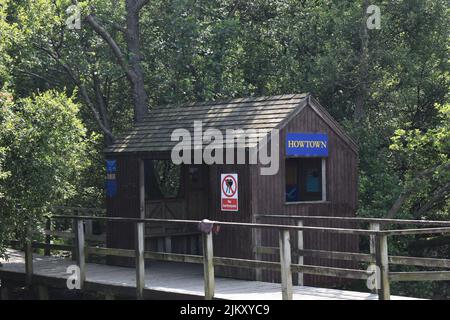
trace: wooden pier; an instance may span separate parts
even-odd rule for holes
[[[193,264],[156,261],[152,261],[145,267],[145,278],[144,297],[148,299],[204,299],[203,270],[201,266]],[[84,283],[84,288],[91,291],[103,293],[106,298],[110,298],[114,296],[127,296],[134,297],[136,288],[135,270],[130,268],[88,263],[86,267],[86,279]],[[281,284],[272,283],[224,278],[216,278],[214,298],[228,300],[282,300]],[[34,254],[33,259],[34,270],[33,281],[37,287],[48,287],[65,288],[68,276],[67,269],[74,261],[58,257],[42,256]],[[378,300],[378,295],[370,293],[322,288],[303,286],[293,286],[293,300]],[[22,281],[25,277],[25,260],[23,252],[15,250],[8,250],[10,257],[9,261],[2,261],[3,265],[0,269],[0,279]],[[391,296],[393,300],[415,299],[407,297]],[[42,299],[46,299],[48,295],[39,290]]]
[[[260,216],[259,219],[278,219],[280,224],[184,220],[54,215],[53,219],[72,220],[70,232],[58,230],[44,230],[46,243],[34,241],[32,234],[22,243],[16,241],[11,244],[23,244],[23,251],[9,250],[10,259],[1,263],[0,270],[2,298],[8,297],[8,285],[15,283],[23,283],[30,287],[36,287],[40,297],[44,299],[48,297],[47,288],[68,288],[69,265],[78,270],[76,277],[79,290],[104,294],[107,298],[128,296],[139,299],[212,299],[269,300],[346,299],[364,300],[413,299],[390,295],[390,281],[450,281],[450,271],[435,271],[436,268],[450,269],[450,259],[394,256],[388,253],[388,237],[418,234],[450,234],[450,221],[432,221],[300,216]],[[278,257],[278,260],[250,260],[215,256],[213,252],[213,226],[253,229],[268,229],[277,230],[279,235],[279,247],[254,247],[257,252]],[[199,255],[146,251],[143,239],[145,224],[156,223],[199,225],[201,232],[203,253]],[[104,246],[88,246],[85,222],[94,220],[135,224],[135,249],[108,248]],[[370,253],[314,250],[302,247],[302,236],[304,231],[368,236],[370,240]],[[367,282],[374,280],[373,293],[359,292],[294,285],[293,276],[297,277],[300,284],[304,274],[308,274],[351,279]],[[274,283],[226,278],[215,276],[214,270],[216,266],[222,266],[260,270],[269,270],[281,274],[281,283]],[[356,228],[312,227],[302,224],[311,219],[323,220],[342,219],[359,224],[369,224],[369,229]],[[359,262],[359,269],[331,267],[304,264],[302,257],[316,257],[326,259]],[[130,268],[94,263],[85,257],[90,256],[118,256],[134,259],[136,267]],[[433,268],[433,271],[390,272],[390,264]],[[73,245],[49,243],[49,236],[63,236],[73,239]],[[71,259],[50,255],[52,250],[73,252]],[[419,225],[423,228],[386,229],[394,225]],[[36,249],[44,249],[45,256],[36,254]],[[292,233],[297,233],[297,242],[290,239]]]

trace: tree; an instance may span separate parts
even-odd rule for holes
[[[448,50],[448,1],[440,0],[429,1],[415,0],[396,1],[380,0],[376,3],[381,12],[381,29],[368,30],[365,25],[367,1],[229,0],[16,0],[0,0],[0,86],[18,101],[51,89],[73,98],[80,106],[79,116],[89,134],[96,133],[103,135],[104,143],[96,139],[95,148],[88,156],[91,166],[81,189],[95,190],[98,196],[103,188],[103,147],[141,118],[150,106],[191,101],[201,101],[245,96],[311,92],[359,143],[359,204],[358,215],[374,217],[392,216],[399,217],[447,218],[449,209],[444,142],[444,110],[448,104],[449,71]],[[71,13],[65,11],[75,3],[81,10],[81,29],[68,29],[66,22]],[[3,181],[9,178],[8,150],[3,148]],[[7,186],[4,182],[0,193],[8,196]]]
[[[50,88],[65,90],[70,94],[76,89],[80,98],[89,111],[89,117],[85,118],[89,128],[96,130],[100,129],[104,135],[106,145],[110,144],[114,139],[113,127],[120,129],[123,123],[122,118],[129,118],[126,107],[123,102],[118,102],[116,107],[109,98],[116,92],[120,92],[123,98],[128,99],[121,89],[127,86],[123,83],[124,73],[108,46],[93,29],[89,27],[85,19],[80,30],[68,28],[67,21],[69,14],[65,11],[73,4],[70,0],[46,1],[35,1],[25,0],[17,3],[5,1],[9,12],[5,25],[11,31],[6,33],[8,41],[7,53],[11,53],[11,73],[15,76],[12,85],[19,96],[27,96],[39,90],[46,90]],[[103,8],[109,15],[121,17],[123,7],[107,1],[95,1],[96,7],[91,9],[90,2],[80,2],[80,9],[86,17],[85,11]],[[115,29],[114,33],[121,33]]]
[[[150,0],[125,0],[126,28],[115,25],[124,35],[126,40],[128,52],[128,61],[125,57],[117,42],[113,38],[110,34],[97,20],[94,13],[89,13],[86,18],[87,22],[95,31],[109,46],[130,83],[134,108],[134,118],[135,122],[142,121],[148,110],[148,99],[144,84],[144,72],[141,65],[142,57],[140,51],[140,37],[139,14],[143,6],[147,4]]]
[[[79,106],[63,94],[52,91],[48,91],[29,98],[24,98],[14,101],[10,94],[8,99],[1,100],[0,119],[0,146],[2,165],[0,176],[0,210],[1,214],[0,243],[0,255],[4,253],[5,241],[13,238],[12,234],[16,232],[19,237],[23,236],[25,228],[30,227],[34,230],[38,227],[45,213],[49,212],[51,206],[64,204],[79,194],[78,182],[85,168],[91,164],[87,155],[90,147],[90,143],[84,126],[78,117]]]
[[[434,127],[424,131],[417,129],[397,129],[392,139],[392,143],[389,148],[394,151],[397,159],[406,169],[406,173],[404,177],[403,188],[398,198],[389,211],[387,217],[393,218],[406,202],[410,209],[410,211],[414,218],[419,219],[424,215],[429,218],[433,217],[433,212],[437,213],[441,212],[441,218],[448,218],[450,206],[450,161],[449,157],[450,153],[450,104],[444,105],[436,105],[435,107],[438,113],[438,123]]]

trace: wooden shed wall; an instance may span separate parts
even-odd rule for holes
[[[127,155],[115,155],[112,157],[107,157],[107,159],[115,159],[117,162],[117,168],[116,177],[118,188],[116,196],[107,199],[106,203],[107,211],[107,215],[111,217],[127,217],[140,218],[139,197],[139,159],[134,155]],[[108,222],[107,229],[107,247],[114,248],[134,249],[135,230],[133,223],[113,222]],[[121,265],[134,265],[133,259],[121,257],[108,256],[107,262],[110,264]]]
[[[208,218],[214,220],[237,222],[252,222],[252,215],[250,203],[252,195],[252,187],[250,184],[250,170],[248,165],[213,165],[209,167],[210,186],[209,191],[210,194],[208,207],[209,214]],[[219,233],[214,236],[214,256],[238,258],[250,258],[252,255],[252,232],[246,228],[242,228],[222,227]],[[238,212],[229,212],[221,211],[221,197],[220,184],[221,174],[238,173]],[[221,276],[247,279],[252,278],[252,272],[248,269],[225,267],[217,267],[216,270],[217,275]]]
[[[354,216],[357,208],[357,155],[331,128],[328,124],[313,111],[310,106],[306,106],[304,110],[294,117],[280,133],[280,166],[278,174],[270,176],[260,175],[257,167],[252,168],[251,184],[258,187],[254,189],[254,196],[252,200],[252,212],[259,214],[309,215],[342,216]],[[287,132],[327,133],[329,140],[328,144],[329,154],[326,164],[327,194],[327,202],[285,204],[285,138]],[[304,232],[305,249],[318,249],[355,252],[358,248],[358,237],[345,235],[334,235],[327,233],[320,233]],[[305,275],[305,285],[328,285],[332,286],[337,283],[336,278],[329,278]],[[278,246],[278,234],[274,232],[264,231],[261,238],[263,246]],[[349,263],[333,262],[323,259],[313,259],[305,258],[305,264],[315,264],[342,267],[349,267]],[[274,272],[263,272],[263,281],[279,281],[279,275]],[[333,224],[325,222],[311,222],[304,225],[317,226],[349,226],[344,224]],[[265,260],[275,260],[279,257],[263,255]],[[296,235],[292,234],[292,247],[296,242]],[[280,220],[265,220],[265,222],[280,222]]]
[[[245,222],[256,222],[254,215],[267,214],[348,216],[354,216],[357,206],[357,154],[308,106],[290,121],[280,135],[280,166],[278,174],[271,176],[260,176],[259,165],[215,165],[207,166],[207,187],[204,198],[198,190],[196,194],[191,194],[190,187],[186,184],[185,194],[187,214],[188,219],[198,219],[207,218],[213,220]],[[329,137],[329,155],[326,168],[327,188],[327,203],[285,204],[285,132],[327,133]],[[123,155],[115,154],[108,158],[117,159],[117,171],[118,193],[116,197],[107,199],[107,211],[109,216],[139,217],[139,155],[127,153]],[[241,258],[254,258],[255,233],[246,228],[235,228],[223,227],[218,234],[214,236],[214,256]],[[356,252],[358,248],[358,237],[343,235],[317,234],[305,232],[305,248]],[[222,212],[220,208],[220,177],[221,173],[237,173],[239,177],[239,212]],[[122,223],[108,223],[107,247],[134,248],[134,230],[132,224]],[[216,275],[240,278],[254,278],[254,271],[234,268],[217,268]],[[337,283],[336,279],[312,276],[305,276],[305,285],[333,285]],[[263,232],[262,246],[278,246],[278,235],[274,232]],[[349,267],[348,263],[331,262],[323,259],[305,259],[305,263]],[[117,264],[132,265],[134,261],[124,258],[110,257],[107,262]],[[279,274],[275,272],[263,272],[263,281],[279,281]],[[335,226],[349,226],[343,224],[311,223],[308,225]],[[277,260],[278,257],[264,255],[264,260]],[[198,203],[203,198],[207,203],[205,208]],[[155,158],[154,154],[139,154],[148,158]],[[295,234],[292,234],[292,243],[296,243]],[[265,221],[279,223],[279,220]],[[167,158],[166,154],[157,158]]]
[[[187,176],[182,178],[186,184],[183,197],[186,211],[182,216],[175,216],[158,214],[158,218],[199,220],[204,219],[241,222],[252,222],[252,216],[250,208],[251,190],[249,183],[250,175],[248,165],[201,165],[207,174],[201,174],[202,180],[206,179],[204,188],[193,190]],[[125,155],[114,155],[109,158],[117,160],[117,171],[116,176],[118,187],[117,197],[107,198],[107,216],[128,217],[139,217],[139,155],[127,154]],[[227,227],[221,229],[219,233],[214,236],[214,256],[242,258],[250,258],[252,254],[252,234],[248,229]],[[221,197],[220,188],[221,173],[237,173],[239,177],[239,212],[222,212],[220,206]],[[107,246],[113,248],[121,248],[134,249],[134,229],[132,224],[126,223],[108,223]],[[251,272],[245,269],[218,267],[216,271],[216,275],[240,278],[251,278]],[[195,253],[185,251],[182,241],[191,241],[186,238],[177,238],[172,240],[172,248],[175,253]],[[108,257],[109,264],[132,266],[134,263],[133,259],[117,257]],[[146,241],[147,250],[156,250],[154,244]],[[150,206],[146,211],[146,216],[151,218],[150,214]],[[142,155],[143,157],[152,158],[151,154]],[[188,173],[188,167],[184,172]],[[149,206],[148,200],[145,205]]]

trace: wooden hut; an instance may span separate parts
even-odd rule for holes
[[[142,122],[138,123],[126,134],[105,150],[107,162],[107,216],[181,219],[256,222],[257,216],[266,214],[301,215],[354,216],[357,208],[357,147],[355,143],[321,105],[310,94],[292,94],[277,96],[236,99],[226,101],[162,106],[153,108]],[[228,129],[253,129],[257,131],[245,139],[245,157],[265,144],[275,143],[267,138],[271,129],[279,131],[279,169],[275,174],[261,175],[261,169],[266,166],[260,163],[252,164],[188,164],[174,165],[171,160],[172,150],[180,141],[172,141],[171,136],[175,129],[184,129],[192,133],[195,121],[201,121],[203,130],[214,128],[224,133]],[[199,234],[195,228],[155,223],[146,227],[146,250],[197,254],[201,253]],[[257,245],[276,246],[276,235],[269,232],[249,232],[243,229],[223,228],[214,238],[214,256],[255,259]],[[305,249],[355,251],[358,247],[358,239],[352,236],[305,232]],[[134,228],[122,223],[110,223],[107,232],[107,247],[134,248]],[[237,178],[238,194],[228,208],[224,207],[222,186],[224,175],[231,175]],[[253,279],[257,276],[250,270],[231,268],[219,268],[216,275]],[[307,285],[322,284],[327,279],[312,276],[304,278]],[[306,259],[305,263],[344,266],[332,261]],[[264,272],[262,280],[277,281],[276,273]],[[129,262],[110,258],[110,263],[123,264]],[[264,255],[260,258],[270,260],[278,257]],[[330,285],[335,280],[327,280]]]

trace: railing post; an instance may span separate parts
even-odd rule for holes
[[[203,250],[203,235],[201,234],[199,235],[197,235],[196,240],[197,242],[198,254],[202,254]]]
[[[172,241],[171,236],[166,236],[164,239],[164,248],[166,253],[171,253],[172,251]]]
[[[50,246],[51,244],[51,235],[49,234],[47,235],[45,235],[45,242],[46,246],[44,250],[44,255],[46,256],[50,256],[51,254]],[[46,224],[45,228],[50,232],[51,230],[51,219],[49,218],[46,219]]]
[[[291,256],[290,237],[289,230],[280,230],[279,233],[280,262],[281,270],[281,274],[282,300],[292,300],[293,294],[292,282],[291,261]]]
[[[76,240],[76,259],[80,272],[79,277],[80,275],[80,289],[82,289],[84,285],[84,282],[86,278],[85,253],[85,243],[84,228],[84,224],[82,219],[76,219],[75,226],[76,224]]]
[[[72,257],[71,257],[73,261],[78,261],[77,252],[77,220],[75,219],[72,220],[72,224],[73,236],[74,236],[73,241],[72,243],[74,244],[72,252]],[[78,210],[73,210],[73,214],[76,215],[78,215]]]
[[[262,260],[262,254],[258,252],[259,249],[262,245],[262,230],[259,228],[254,228],[256,229],[252,229],[254,240],[255,259],[259,261]],[[262,276],[262,269],[260,268],[255,268],[255,280],[258,281],[262,281],[263,277]],[[255,223],[258,223],[257,218],[259,217],[255,217]]]
[[[189,239],[189,243],[190,249],[189,253],[192,254],[197,254],[198,250],[197,249],[197,241],[196,236],[190,236]]]
[[[303,230],[298,230],[297,235],[297,240],[298,260],[298,264],[303,266],[304,262],[304,258],[302,253],[301,252],[304,248],[304,243]],[[298,285],[303,287],[304,283],[304,275],[301,271],[298,274]],[[302,227],[303,227],[303,223],[302,219],[297,221],[297,226]]]
[[[376,249],[376,236],[374,235],[370,235],[370,254],[374,255],[375,257]],[[371,222],[369,225],[369,230],[379,231],[380,230],[380,225],[379,223]]]
[[[145,274],[144,243],[144,236],[145,222],[137,222],[136,225],[135,239],[136,273],[136,291],[137,299],[141,300],[144,298],[145,278]]]
[[[381,281],[377,282],[378,296],[379,300],[390,300],[390,292],[389,273],[388,252],[388,248],[387,235],[376,235],[376,253],[377,271],[379,272],[379,276],[376,278]]]
[[[376,246],[377,248],[376,241],[376,235],[371,234],[369,237],[370,254],[375,258],[375,265],[376,263],[376,250],[377,252]],[[377,231],[381,231],[380,224],[381,223],[372,222],[369,225],[369,230]],[[370,290],[374,293],[378,293],[379,281],[379,275],[377,271],[375,275],[376,277],[376,285]]]
[[[91,220],[87,220],[85,223],[85,239],[86,237],[89,241],[93,235],[93,221]]]
[[[215,287],[214,266],[213,261],[213,236],[212,232],[205,232],[202,234],[203,240],[203,250],[204,272],[204,282],[205,300],[209,300],[213,299],[214,295]]]
[[[1,280],[0,293],[0,300],[9,300],[9,289],[8,285],[4,279]]]
[[[32,236],[31,231],[29,226],[27,229],[27,233],[25,243],[25,263],[26,279],[26,283],[28,287],[32,284],[33,270],[33,262],[32,241]]]
[[[49,296],[48,289],[46,286],[42,285],[38,285],[37,288],[38,296],[39,300],[49,300]]]

